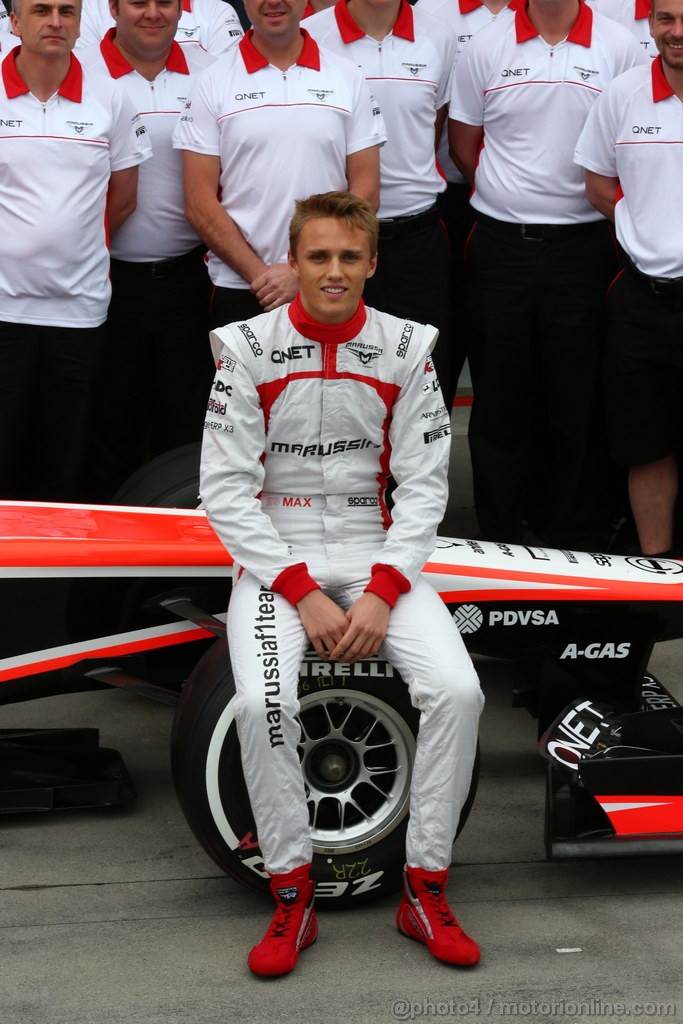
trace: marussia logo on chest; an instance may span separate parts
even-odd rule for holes
[[[312,89],[308,89],[307,92],[314,95],[319,102],[325,102],[328,97],[334,94],[334,90]]]
[[[66,121],[67,125],[73,129],[77,135],[82,135],[86,127],[87,128],[92,128],[94,123]]]
[[[352,343],[347,343],[346,349],[360,361],[362,365],[368,365],[374,360],[384,353],[381,347],[365,345],[360,343]]]
[[[588,81],[589,79],[598,75],[599,71],[590,69],[586,69],[578,66],[574,66],[574,69],[579,75],[583,81]]]
[[[404,62],[402,65],[403,67],[408,69],[413,76],[417,76],[420,72],[425,70],[427,66],[426,64],[408,63]]]

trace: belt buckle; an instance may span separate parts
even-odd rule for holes
[[[543,229],[536,225],[522,224],[520,226],[520,232],[522,239],[526,241],[539,242],[544,242]],[[539,233],[534,234],[534,229],[536,229]]]
[[[683,278],[662,278],[656,277],[649,279],[650,288],[654,294],[660,296],[683,295]]]

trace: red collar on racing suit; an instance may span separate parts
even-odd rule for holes
[[[365,324],[367,319],[366,309],[362,298],[353,317],[344,323],[338,324],[323,324],[309,316],[302,304],[298,293],[289,307],[288,313],[290,321],[297,332],[309,339],[322,343],[342,344],[354,339],[358,335]]]

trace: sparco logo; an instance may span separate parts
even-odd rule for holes
[[[451,428],[450,424],[444,424],[438,428],[428,431],[423,434],[425,444],[429,444],[443,437],[451,436]]]
[[[414,329],[412,324],[406,323],[404,326],[401,338],[397,347],[396,354],[398,358],[405,359]]]
[[[347,501],[348,506],[370,506],[374,507],[378,506],[378,498],[376,497],[358,496],[360,497],[349,497]]]
[[[220,381],[221,380],[216,380],[213,386],[213,390],[219,393],[224,393],[226,397],[230,397],[232,393],[232,385],[227,385]]]
[[[310,358],[314,350],[315,346],[311,345],[294,345],[285,350],[276,350],[271,353],[271,361],[279,364],[283,363],[287,360],[298,360],[306,358]]]
[[[254,356],[258,358],[259,356],[263,355],[263,350],[258,341],[255,335],[246,323],[238,324],[238,328],[242,333],[249,345]]]

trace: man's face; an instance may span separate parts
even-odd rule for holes
[[[60,58],[71,52],[79,35],[80,17],[80,0],[22,0],[17,12],[12,12],[10,16],[13,32],[21,38],[22,50],[46,57]]]
[[[655,0],[654,8],[649,17],[650,32],[664,63],[674,71],[683,71],[683,0]]]
[[[243,0],[246,13],[254,30],[255,36],[276,43],[293,35],[299,31],[299,24],[305,8],[306,0]]]
[[[125,52],[141,60],[157,60],[167,55],[176,33],[181,13],[181,0],[110,0],[111,13],[116,22],[116,41]]]
[[[299,279],[300,298],[305,309],[312,317],[322,323],[337,324],[349,320],[356,312],[366,280],[375,273],[377,257],[370,257],[370,242],[366,232],[358,228],[350,228],[337,218],[314,218],[304,225],[297,244],[296,254],[289,254],[289,263]]]

